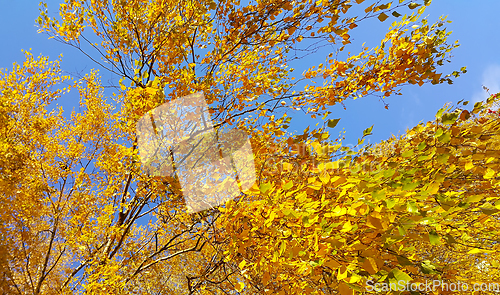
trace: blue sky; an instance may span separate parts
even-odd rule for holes
[[[431,23],[443,15],[448,15],[448,20],[454,21],[446,26],[453,32],[450,37],[450,41],[459,40],[461,46],[454,50],[452,62],[440,68],[446,73],[459,69],[463,66],[467,66],[467,73],[455,80],[453,85],[444,84],[440,85],[409,86],[403,88],[403,95],[391,97],[385,100],[389,105],[389,110],[385,110],[383,105],[375,96],[346,102],[347,110],[338,105],[332,108],[330,118],[342,118],[333,133],[335,135],[344,128],[347,132],[345,144],[354,143],[365,128],[374,125],[373,134],[369,138],[369,142],[374,143],[387,138],[394,134],[400,134],[422,121],[433,120],[435,112],[447,102],[454,103],[463,99],[473,102],[486,98],[486,92],[482,89],[482,85],[488,87],[491,93],[500,92],[500,63],[498,30],[500,29],[500,18],[498,14],[500,2],[496,0],[471,1],[463,0],[434,0],[425,13]],[[16,1],[0,0],[0,38],[3,46],[0,46],[0,68],[11,68],[13,62],[21,62],[25,59],[20,49],[31,50],[34,55],[43,54],[54,60],[63,52],[62,69],[70,73],[87,73],[97,66],[75,49],[49,39],[47,35],[37,33],[35,21],[39,13],[37,1],[20,0]],[[360,26],[355,36],[356,43],[367,41],[367,45],[376,46],[392,20],[367,26]],[[58,1],[48,1],[49,11],[56,12]],[[104,81],[112,77],[109,72],[100,71]],[[324,56],[320,55],[316,64],[324,61]],[[312,120],[304,120],[302,130]],[[59,103],[64,106],[73,104],[65,101]]]

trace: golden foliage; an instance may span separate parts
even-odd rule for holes
[[[230,294],[316,294],[351,293],[370,277],[383,281],[427,278],[489,280],[497,279],[497,262],[498,194],[498,118],[479,105],[471,113],[442,111],[435,122],[417,126],[402,138],[389,140],[357,153],[330,139],[324,127],[293,137],[285,131],[293,118],[283,112],[301,108],[313,117],[327,114],[327,107],[348,99],[374,94],[383,98],[398,92],[401,85],[452,82],[451,78],[437,71],[457,44],[448,44],[444,18],[431,25],[419,18],[431,1],[395,1],[383,4],[378,1],[257,1],[243,4],[239,1],[91,0],[67,0],[59,6],[59,16],[53,18],[43,2],[39,19],[40,31],[75,48],[119,79],[112,94],[105,90],[95,69],[79,80],[62,74],[58,62],[26,53],[26,62],[0,74],[0,221],[0,288],[5,294]],[[202,91],[207,99],[215,128],[241,128],[251,135],[258,179],[253,189],[220,207],[193,214],[187,213],[178,179],[146,174],[141,168],[135,132],[137,120],[147,112],[175,98]],[[393,16],[395,20],[378,46],[343,58],[356,29],[373,19],[384,22]],[[311,55],[324,46],[332,47],[323,64],[312,65],[301,75],[293,76],[292,62],[302,54]],[[78,111],[66,113],[56,103],[64,94],[64,99],[79,95]],[[397,13],[406,9],[419,9],[409,16]],[[324,121],[331,129],[339,121]],[[314,85],[322,78],[322,86]]]

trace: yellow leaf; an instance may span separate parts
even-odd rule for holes
[[[474,196],[470,196],[467,198],[467,202],[478,202],[484,199],[484,196],[482,195],[472,195]]]
[[[262,278],[262,281],[263,285],[267,285],[268,282],[270,278],[270,276],[269,272],[265,272]]]
[[[477,248],[475,248],[471,249],[469,252],[468,250],[468,254],[475,254],[484,252],[482,250]]]
[[[341,232],[349,232],[353,227],[350,221],[347,221],[343,226]]]
[[[493,169],[489,168],[487,168],[486,172],[483,177],[486,179],[490,179],[494,177],[495,175],[495,171]]]
[[[476,126],[471,127],[470,131],[473,133],[480,134],[482,131],[482,126],[474,125]]]
[[[293,168],[292,164],[286,162],[284,163],[283,164],[283,170],[287,171],[291,171]]]
[[[330,268],[335,270],[336,269],[340,266],[340,265],[337,261],[333,259],[331,259],[327,260],[324,264],[325,266],[330,267]]]
[[[363,263],[363,269],[364,269],[369,273],[372,275],[378,272],[378,269],[376,263],[374,259],[370,257],[367,257]]]
[[[388,17],[385,13],[381,13],[378,17],[378,18],[381,22],[385,21]]]
[[[348,274],[346,266],[343,265],[338,271],[337,277],[337,281],[338,279],[339,281],[347,277],[347,273]]]
[[[330,174],[326,173],[324,173],[319,176],[319,177],[321,181],[323,184],[327,184],[330,180]]]
[[[339,284],[339,291],[341,295],[352,295],[354,294],[353,289],[352,289],[346,284],[342,282],[342,283]]]
[[[384,228],[382,224],[380,219],[376,218],[371,215],[369,215],[367,219],[367,225],[373,228],[380,229],[382,229],[383,231]]]
[[[497,158],[493,157],[491,157],[487,159],[486,164],[487,164],[495,160]]]
[[[244,286],[245,286],[243,282],[239,281],[241,282],[237,282],[235,285],[235,289],[239,292],[241,292],[243,290]]]
[[[152,95],[156,94],[157,90],[151,87],[147,87],[146,90],[146,92]]]
[[[376,4],[372,4],[372,5],[365,9],[365,13],[369,13],[371,10],[372,12],[373,6]]]

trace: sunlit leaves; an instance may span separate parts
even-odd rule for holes
[[[330,67],[325,67],[321,64],[318,68],[312,67],[305,74],[305,78],[312,79],[322,77],[328,87],[309,86],[305,89],[310,96],[314,97],[316,102],[321,102],[318,106],[335,104],[349,98],[355,99],[373,93],[380,93],[384,98],[399,92],[394,88],[405,83],[422,85],[426,82],[436,83],[451,82],[448,77],[442,78],[441,74],[437,72],[437,66],[449,57],[447,53],[457,45],[446,43],[447,33],[438,28],[443,25],[444,19],[432,25],[427,24],[427,20],[423,19],[420,25],[411,25],[417,22],[418,14],[411,17],[405,17],[400,21],[394,23],[379,47],[370,50],[366,47],[360,54],[350,56],[346,61],[328,60]],[[334,31],[338,36],[344,39],[344,44],[350,37],[347,29],[339,29]],[[389,17],[381,11],[378,15],[379,20],[383,21]],[[443,45],[439,54],[431,47]],[[373,8],[373,10],[386,9],[384,5]],[[409,27],[411,27],[410,34],[406,36]],[[344,91],[348,84],[349,91]],[[396,12],[395,16],[400,16]],[[308,100],[304,98],[304,102]]]
[[[316,260],[322,261],[323,271],[335,279],[327,284],[335,284],[340,287],[346,282],[355,282],[347,288],[363,288],[363,278],[376,277],[388,283],[399,281],[418,281],[421,276],[432,279],[440,275],[455,279],[457,274],[464,273],[479,279],[497,276],[498,272],[478,272],[466,261],[474,261],[468,256],[494,252],[495,241],[485,242],[484,236],[496,236],[497,215],[500,210],[497,173],[500,166],[486,155],[498,154],[499,127],[497,118],[486,119],[486,110],[465,120],[457,120],[459,112],[446,107],[442,111],[443,120],[421,124],[408,131],[404,137],[389,140],[369,149],[348,167],[319,162],[317,172],[310,170],[307,181],[299,176],[299,170],[286,174],[287,181],[292,182],[295,190],[291,191],[288,184],[283,192],[272,193],[279,201],[259,203],[239,203],[238,212],[253,221],[260,219],[260,212],[274,212],[272,222],[267,221],[257,232],[268,235],[274,239],[280,239],[281,232],[292,232],[291,239],[274,245],[254,235],[248,242],[265,252],[279,251],[277,247],[290,249],[290,255],[273,256],[281,264],[260,264],[266,269],[266,273],[287,274],[280,282],[281,287],[274,290],[293,290],[293,285],[288,281],[304,280],[301,276],[289,275],[287,270],[303,271],[312,265],[318,268]],[[453,261],[453,267],[447,270],[441,267],[447,261]],[[249,251],[237,251],[247,259],[252,257]],[[317,277],[314,282],[319,285],[328,283]],[[448,123],[447,114],[458,114]],[[237,227],[231,227],[230,231],[242,238],[236,231]],[[339,252],[348,259],[338,261]],[[257,277],[260,271],[256,268],[252,271]],[[292,235],[299,228],[301,235]],[[279,212],[285,212],[278,222]],[[314,228],[323,235],[316,235]],[[492,136],[484,136],[488,131]]]

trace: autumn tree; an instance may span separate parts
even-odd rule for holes
[[[400,93],[401,85],[450,82],[459,72],[443,76],[437,68],[450,59],[449,51],[458,45],[448,42],[444,18],[433,24],[420,17],[431,1],[403,1],[362,3],[365,1],[257,1],[242,4],[238,1],[102,1],[68,0],[59,6],[59,15],[55,17],[44,3],[38,21],[40,31],[80,51],[99,67],[116,75],[113,91],[106,91],[96,69],[81,78],[62,75],[58,62],[26,53],[26,62],[0,74],[0,104],[3,123],[0,162],[2,197],[1,286],[4,293],[23,294],[124,294],[258,294],[347,293],[359,287],[372,275],[378,280],[408,279],[409,274],[444,275],[443,265],[469,258],[465,253],[477,255],[494,250],[494,243],[479,248],[485,233],[457,227],[459,218],[468,218],[460,223],[480,226],[468,210],[491,210],[479,219],[490,228],[495,228],[494,199],[483,201],[474,190],[487,189],[496,194],[496,165],[494,143],[484,147],[485,157],[476,156],[476,139],[496,141],[495,119],[478,111],[472,119],[465,113],[444,113],[437,122],[415,128],[415,138],[392,139],[358,155],[331,140],[323,127],[294,137],[285,132],[295,109],[322,119],[336,105],[347,99],[375,95],[382,99]],[[250,134],[258,179],[252,189],[222,206],[191,214],[186,209],[178,179],[150,174],[141,168],[136,131],[139,118],[167,102],[198,92],[204,93],[215,128],[221,131],[237,128]],[[375,21],[394,21],[377,47],[346,54],[357,28]],[[80,111],[66,115],[54,103],[69,91],[78,92]],[[316,64],[300,75],[293,75],[293,63],[326,48],[330,51],[323,57],[314,56]],[[443,241],[460,248],[463,254],[448,258],[449,250]],[[491,127],[478,129],[476,120],[491,120]],[[467,198],[469,206],[454,202],[457,195]],[[475,141],[467,149],[462,142]],[[422,245],[430,244],[434,247],[425,251]],[[325,121],[325,125],[334,126],[336,121]],[[447,271],[448,279],[457,274]],[[344,155],[350,158],[332,161]],[[483,182],[471,181],[483,176]],[[493,229],[488,239],[495,239]]]
[[[395,137],[374,146],[355,151],[336,143],[333,147],[321,137],[307,136],[306,140],[313,149],[306,164],[316,160],[314,167],[297,164],[303,162],[301,155],[287,157],[287,143],[273,157],[279,157],[282,169],[272,170],[253,194],[263,196],[260,200],[249,202],[229,202],[222,215],[221,224],[230,234],[228,255],[237,262],[251,289],[272,294],[291,294],[303,292],[315,294],[351,293],[355,290],[366,291],[376,283],[394,284],[394,292],[410,283],[424,285],[435,280],[448,283],[467,282],[469,289],[462,294],[470,293],[475,283],[494,286],[499,277],[498,234],[500,202],[499,197],[499,152],[500,118],[492,106],[500,101],[500,94],[490,96],[487,102],[477,102],[471,112],[464,108],[467,102],[460,103],[453,109],[447,105],[437,113],[436,120],[418,125],[399,138]]]

